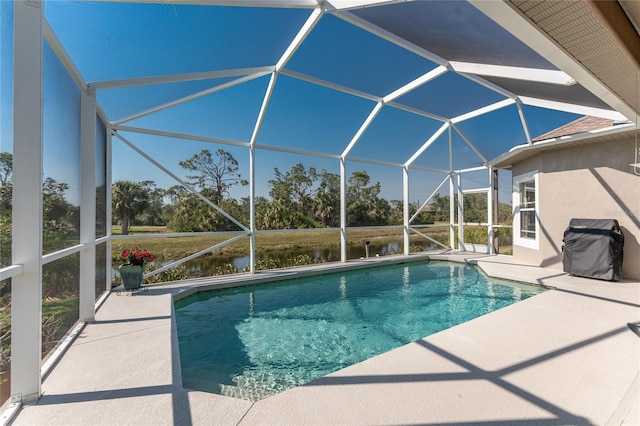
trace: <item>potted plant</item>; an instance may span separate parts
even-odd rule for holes
[[[123,284],[125,290],[130,290],[140,288],[143,280],[145,262],[149,260],[150,261],[155,259],[155,256],[146,250],[142,251],[137,248],[133,248],[129,250],[126,249],[121,252],[121,258],[125,262],[119,267],[119,271]]]

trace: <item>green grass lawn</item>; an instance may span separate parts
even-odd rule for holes
[[[221,243],[232,237],[228,235],[220,235],[208,236],[197,235],[186,237],[135,238],[136,235],[159,233],[165,233],[171,235],[164,226],[133,226],[130,231],[131,238],[112,240],[113,251],[116,255],[124,249],[136,247],[150,252],[165,259],[179,259]],[[275,250],[289,250],[330,247],[338,247],[340,243],[340,233],[336,230],[329,231],[277,232],[261,233],[256,235],[256,253],[263,253]],[[382,244],[403,240],[403,233],[401,228],[386,229],[352,228],[347,231],[347,242],[351,245],[361,245],[366,240]],[[245,237],[214,251],[212,254],[228,256],[239,256],[248,255],[250,250],[250,237]],[[421,232],[447,245],[449,229],[447,223],[440,226],[420,229]],[[465,228],[465,233],[470,237],[475,234],[474,238],[479,241],[467,241],[486,245],[486,230]],[[428,240],[412,232],[410,239],[412,245],[428,245]],[[511,254],[510,239],[505,246],[501,246],[500,252],[504,254]],[[113,226],[113,235],[120,235],[120,226]]]
[[[178,259],[223,242],[232,237],[223,235],[209,236],[194,235],[193,237],[157,238],[133,238],[112,240],[113,253],[118,253],[127,248],[136,247],[162,256],[167,259]],[[260,253],[275,250],[288,250],[321,247],[338,247],[340,243],[340,231],[306,231],[304,232],[272,232],[256,235],[256,252]],[[382,244],[400,240],[404,237],[401,229],[349,229],[347,233],[348,239],[348,244],[360,245],[366,240]],[[232,255],[249,255],[250,237],[246,237],[215,251],[215,254]],[[166,227],[134,226],[130,232],[131,236],[154,233],[166,233]],[[444,225],[421,231],[436,239],[441,240],[448,238],[448,227]],[[428,241],[420,236],[412,234],[410,243],[415,244]],[[121,235],[119,226],[113,226],[114,235]]]

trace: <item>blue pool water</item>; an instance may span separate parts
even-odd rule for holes
[[[310,277],[273,283],[199,293],[175,302],[183,383],[183,387],[255,401],[305,383],[340,369],[540,293],[544,288],[495,280],[487,277],[477,267],[443,262],[414,262]]]

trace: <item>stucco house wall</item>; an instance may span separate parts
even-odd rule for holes
[[[623,279],[640,280],[640,177],[633,172],[635,141],[633,137],[626,135],[605,143],[591,143],[585,142],[579,145],[540,152],[512,166],[513,177],[538,170],[539,199],[538,210],[540,239],[538,250],[518,246],[514,243],[513,256],[541,266],[556,268],[562,270],[562,243],[563,233],[572,218],[609,218],[618,220],[625,237],[623,269]]]

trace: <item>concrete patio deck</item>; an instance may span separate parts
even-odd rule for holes
[[[511,257],[459,253],[428,255],[434,259],[478,263],[488,275],[545,285],[555,289],[331,374],[313,382],[254,403],[182,388],[172,297],[230,279],[226,277],[191,283],[178,283],[153,286],[135,296],[111,294],[97,313],[95,323],[88,324],[43,384],[43,395],[37,404],[25,406],[15,420],[14,425],[227,425],[486,424],[625,424],[640,425],[640,338],[627,327],[627,323],[640,321],[640,283],[624,281],[615,283],[571,277],[559,271],[514,263]],[[291,270],[231,278],[237,284],[291,274]],[[349,266],[405,260],[406,256],[349,262]],[[296,269],[297,274],[306,274],[328,265]]]

